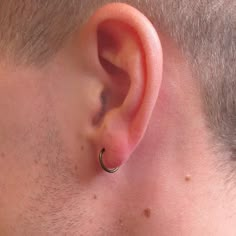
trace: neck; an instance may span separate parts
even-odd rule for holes
[[[140,185],[146,186],[144,190],[147,194],[142,199],[150,206],[152,201],[154,209],[158,209],[157,222],[161,222],[166,225],[162,220],[161,216],[165,215],[168,222],[173,224],[173,235],[177,232],[182,232],[182,235],[232,235],[235,220],[231,209],[233,204],[226,192],[223,171],[218,169],[219,157],[214,153],[212,141],[205,123],[201,104],[199,92],[189,69],[176,55],[166,53],[168,64],[164,64],[164,77],[159,99],[152,117],[149,128],[143,141],[128,164],[133,169],[134,179],[134,187],[136,183],[138,189]],[[142,173],[142,179],[140,179],[140,173]],[[229,229],[229,234],[225,233]],[[191,232],[187,231],[191,228]]]

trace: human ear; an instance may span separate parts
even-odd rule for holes
[[[146,17],[139,11],[129,5],[118,3],[111,3],[97,10],[84,26],[81,36],[84,47],[89,49],[84,54],[83,61],[84,65],[96,74],[96,80],[98,80],[101,86],[101,91],[100,96],[96,98],[100,103],[100,107],[92,119],[89,136],[97,154],[97,156],[104,147],[106,151],[104,155],[104,162],[107,167],[112,168],[119,166],[126,162],[144,136],[157,100],[162,79],[163,61],[162,49],[158,34],[154,27]],[[91,63],[91,58],[95,58],[96,63]]]

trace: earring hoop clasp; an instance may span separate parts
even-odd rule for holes
[[[103,148],[100,153],[99,156],[99,161],[101,166],[103,170],[107,172],[112,174],[118,171],[119,169],[119,167],[112,169],[107,168],[104,163],[103,160],[103,155],[105,152],[106,151],[105,148]]]

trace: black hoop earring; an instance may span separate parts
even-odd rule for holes
[[[103,155],[105,152],[105,148],[103,148],[100,153],[99,156],[99,161],[101,166],[103,170],[107,172],[112,174],[113,173],[117,172],[119,169],[120,168],[109,169],[104,165],[103,160]]]

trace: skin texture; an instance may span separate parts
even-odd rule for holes
[[[22,67],[2,63],[0,70],[0,162],[0,235],[166,235],[235,235],[234,191],[223,180],[224,173],[218,169],[218,158],[215,154],[203,116],[199,86],[193,78],[187,61],[173,41],[162,33],[155,30],[147,18],[134,8],[121,4],[110,4],[96,11],[81,30],[76,31],[65,46],[52,61],[42,68]],[[105,147],[104,162],[110,168],[120,166],[119,171],[113,175],[105,173],[99,165],[98,154]]]

